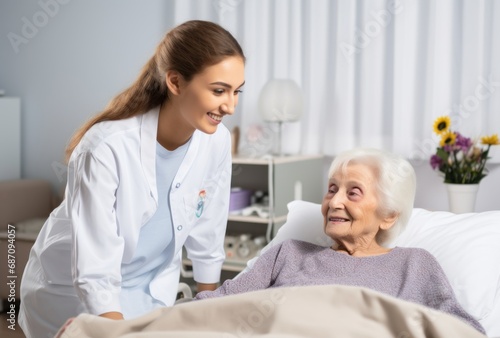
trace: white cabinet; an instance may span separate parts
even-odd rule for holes
[[[270,220],[274,223],[279,223],[284,221],[288,212],[287,205],[292,200],[299,199],[314,202],[320,202],[323,197],[323,179],[323,168],[324,157],[320,155],[295,155],[297,156],[275,157],[270,156],[262,159],[233,158],[232,187],[240,187],[252,190],[263,190],[268,192],[270,203],[269,208]],[[230,216],[230,220],[234,220],[250,222],[258,222],[255,217],[236,217]]]
[[[0,97],[0,180],[11,180],[21,178],[21,128],[20,105],[20,99],[15,97]]]

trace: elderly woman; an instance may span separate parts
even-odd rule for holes
[[[235,279],[226,281],[216,290],[197,293],[196,300],[275,287],[336,284],[366,287],[408,301],[417,303],[455,315],[484,334],[482,326],[460,306],[442,269],[434,257],[424,249],[399,247],[391,248],[387,245],[405,226],[412,211],[416,185],[415,173],[411,165],[406,160],[388,152],[372,149],[355,149],[336,156],[329,171],[328,190],[322,202],[322,211],[324,218],[324,231],[336,243],[331,247],[324,247],[296,240],[289,240],[273,246],[261,255],[250,269]]]

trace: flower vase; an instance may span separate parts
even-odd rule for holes
[[[479,186],[479,184],[456,184],[446,183],[447,193],[448,193],[449,207],[450,211],[454,213],[469,213],[475,211],[475,205],[476,197]]]

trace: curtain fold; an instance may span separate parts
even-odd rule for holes
[[[241,43],[247,56],[246,83],[238,111],[238,123],[242,131],[242,152],[250,156],[258,156],[270,152],[278,128],[264,122],[259,113],[258,102],[260,91],[267,81],[274,78],[289,78],[297,82],[302,89],[304,97],[304,112],[300,122],[284,123],[282,149],[287,153],[320,153],[331,155],[356,146],[372,146],[393,151],[416,161],[427,162],[439,141],[431,130],[435,118],[444,115],[452,115],[452,127],[473,138],[500,132],[500,13],[500,3],[493,0],[257,0],[177,0],[174,7],[176,23],[195,18],[218,22],[232,32]],[[500,164],[500,150],[492,148],[493,161]]]

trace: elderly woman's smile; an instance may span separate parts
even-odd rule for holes
[[[342,223],[347,222],[350,220],[346,218],[334,217],[336,216],[332,216],[328,218],[329,222],[336,223]]]

